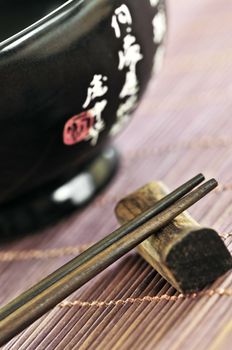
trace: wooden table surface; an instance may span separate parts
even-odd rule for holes
[[[204,172],[207,177],[216,177],[220,183],[219,189],[190,210],[191,214],[204,225],[214,226],[220,233],[232,252],[232,200],[232,40],[232,2],[227,0],[169,0],[169,33],[167,53],[164,67],[161,73],[151,84],[131,124],[114,142],[122,154],[120,170],[110,187],[87,208],[38,234],[0,247],[0,304],[3,304],[70,259],[86,247],[118,226],[113,212],[117,200],[151,180],[163,180],[172,188],[199,172]],[[132,252],[97,277],[10,342],[2,349],[60,349],[109,349],[114,350],[183,349],[231,349],[232,337],[232,274],[228,273],[198,295],[187,298],[180,295],[153,270],[136,252]]]

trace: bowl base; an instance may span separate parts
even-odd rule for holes
[[[110,182],[118,167],[119,159],[117,151],[111,146],[107,146],[93,159],[75,176],[57,188],[51,186],[33,192],[26,196],[19,198],[17,201],[11,202],[6,205],[1,207],[0,214],[0,240],[3,241],[31,232],[38,230],[52,224],[61,219],[65,216],[73,212],[76,208],[81,208],[89,203],[95,196],[101,190]]]

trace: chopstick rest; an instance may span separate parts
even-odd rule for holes
[[[148,238],[137,247],[138,251],[143,258],[171,284],[179,291],[183,293],[189,293],[199,291],[207,285],[215,280],[229,270],[232,266],[232,258],[223,241],[215,230],[208,228],[202,227],[186,212],[181,214],[161,230]],[[142,212],[153,206],[156,202],[164,197],[168,194],[168,190],[162,182],[151,182],[141,188],[120,201],[116,208],[116,215],[120,223],[124,224]]]

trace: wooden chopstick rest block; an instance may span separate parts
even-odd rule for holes
[[[232,267],[232,258],[220,236],[213,229],[201,227],[187,212],[184,212],[158,233],[153,235],[138,246],[138,251],[143,258],[170,283],[179,291],[183,293],[192,293],[200,290],[226,272]],[[128,222],[142,212],[153,206],[159,200],[167,194],[168,190],[162,182],[151,182],[135,192],[120,201],[117,205],[115,210],[117,218],[121,224]]]

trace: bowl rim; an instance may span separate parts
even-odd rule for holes
[[[21,43],[25,41],[44,29],[47,29],[51,25],[58,21],[66,15],[71,13],[74,10],[83,4],[87,0],[67,0],[56,8],[35,22],[5,39],[0,42],[0,53],[5,52],[17,47]]]

